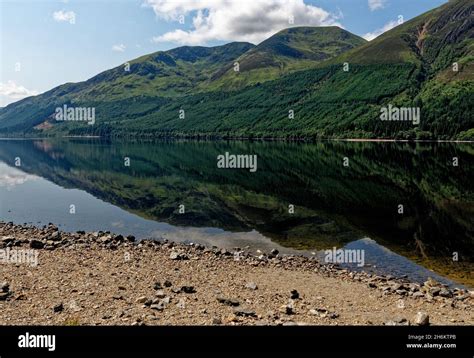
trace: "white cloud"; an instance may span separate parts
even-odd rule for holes
[[[385,8],[386,0],[368,0],[368,6],[371,11],[374,11]]]
[[[339,16],[328,12],[321,8],[305,4],[303,0],[197,0],[193,1],[187,0],[145,0],[145,6],[152,7],[157,16],[168,21],[179,21],[183,15],[186,23],[191,21],[191,30],[178,29],[153,38],[153,42],[171,42],[194,45],[203,44],[209,41],[217,40],[224,41],[243,41],[258,43],[284,28],[295,26],[327,26],[334,25],[342,27],[337,21]]]
[[[385,32],[390,30],[397,26],[400,23],[396,22],[398,21],[392,20],[387,23],[381,28],[375,30],[375,31],[367,33],[362,37],[366,39],[366,40],[370,41],[379,36]]]
[[[12,99],[21,99],[30,96],[39,94],[37,93],[39,92],[33,90],[29,90],[21,85],[18,85],[13,81],[10,80],[5,83],[0,82],[0,95],[8,97]]]
[[[0,174],[0,187],[6,187],[8,191],[10,191],[16,187],[25,183],[32,180],[37,180],[37,177],[32,175],[26,174],[19,171],[14,171],[12,169],[10,173],[4,173]],[[6,168],[1,168],[4,169]]]
[[[55,11],[53,14],[53,19],[58,22],[68,22],[71,24],[75,24],[76,14],[72,11],[67,11],[61,10],[59,11]]]
[[[112,50],[118,52],[124,52],[126,48],[127,47],[123,44],[112,45]]]

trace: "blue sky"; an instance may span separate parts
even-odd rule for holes
[[[161,50],[165,50],[187,44],[211,46],[234,41],[246,41],[257,43],[283,28],[300,25],[322,26],[329,25],[339,25],[351,32],[369,39],[396,25],[399,14],[406,21],[446,2],[445,0],[201,0],[56,0],[0,0],[0,106],[4,106],[27,96],[43,92],[63,83],[83,81],[103,71],[145,54]]]

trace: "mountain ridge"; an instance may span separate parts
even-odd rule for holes
[[[221,48],[233,50],[229,53],[214,56],[216,49],[184,47],[143,56],[130,62],[134,83],[129,83],[127,76],[113,77],[119,66],[103,76],[111,76],[113,81],[102,82],[84,91],[84,83],[94,83],[91,79],[83,83],[60,86],[42,95],[21,101],[0,110],[0,131],[49,135],[156,136],[216,137],[325,138],[464,139],[474,138],[474,120],[471,115],[474,89],[473,61],[473,13],[474,3],[470,0],[456,0],[447,3],[398,26],[372,41],[342,52],[323,61],[311,60],[311,66],[304,64],[303,69],[275,74],[272,69],[278,67],[259,60],[251,70],[262,71],[249,82],[242,85],[229,79],[246,73],[245,58],[259,51],[279,55],[281,60],[317,56],[318,49],[306,48],[297,41],[292,41],[308,28],[292,28],[281,31],[257,46],[244,43],[231,43]],[[55,107],[64,104],[97,107],[98,125],[84,127],[77,123],[56,123],[51,117]],[[416,127],[409,123],[380,123],[379,108],[389,103],[395,106],[421,108],[423,121]],[[243,59],[243,73],[236,73],[228,67],[235,64],[231,57]],[[328,32],[327,28],[309,28],[311,32]],[[347,31],[330,27],[331,31],[344,35]],[[184,109],[187,120],[182,120],[177,114]],[[169,80],[177,78],[170,75],[177,72],[182,74],[176,82]],[[295,114],[293,119],[287,116],[291,109]],[[459,68],[455,72],[452,67],[454,61]],[[314,38],[302,43],[312,43]],[[287,42],[293,46],[288,50]]]

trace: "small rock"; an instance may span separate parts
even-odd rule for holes
[[[185,300],[181,298],[176,305],[178,308],[183,309],[184,309],[186,305],[185,304]]]
[[[293,289],[290,293],[290,298],[293,299],[297,299],[301,296],[299,296],[299,292],[298,291],[294,289],[294,291]]]
[[[431,278],[428,278],[428,280],[424,282],[424,286],[430,288],[430,287],[434,287],[439,286],[439,283]]]
[[[172,251],[169,257],[172,260],[187,260],[190,258],[185,254],[174,251]]]
[[[165,309],[166,307],[170,302],[170,297],[165,297],[167,298],[162,299],[157,303],[150,305],[151,310],[152,309],[161,311]]]
[[[41,241],[33,239],[34,240],[30,240],[30,247],[33,249],[41,249],[43,248],[45,244]]]
[[[61,239],[61,235],[59,231],[58,231],[54,232],[54,233],[50,235],[48,239],[54,241],[60,241]]]
[[[398,283],[395,283],[391,285],[390,288],[394,291],[395,291],[399,290],[402,286],[402,285]]]
[[[245,287],[246,288],[252,290],[257,290],[258,286],[257,287],[256,283],[252,282],[250,282],[246,284]]]
[[[163,290],[159,290],[157,291],[156,291],[155,295],[156,297],[161,299],[166,297],[166,295],[164,291]]]
[[[228,249],[223,248],[220,250],[220,254],[225,256],[229,256],[233,254],[227,250]]]
[[[239,306],[240,304],[240,302],[238,300],[230,298],[221,297],[217,297],[217,301],[220,303],[230,306]]]
[[[445,288],[444,288],[440,290],[439,295],[440,296],[447,298],[449,298],[453,297],[453,295],[451,291]]]
[[[172,285],[171,281],[167,280],[164,282],[164,286],[167,287],[167,288],[172,286]]]
[[[437,296],[441,290],[439,287],[430,287],[429,292],[432,296]]]
[[[53,308],[53,312],[58,313],[63,311],[64,307],[63,308],[63,303],[60,303],[56,305]]]
[[[0,291],[3,292],[9,292],[9,283],[5,281],[0,284]]]
[[[171,253],[169,257],[172,260],[178,260],[179,258],[179,253],[174,251],[172,252]]]
[[[284,310],[284,313],[288,315],[296,314],[295,313],[294,308],[295,310],[294,303],[291,299],[288,304],[283,306]]]
[[[196,291],[194,287],[192,286],[182,286],[180,291],[184,293],[190,294],[195,293],[196,293]]]
[[[400,324],[407,322],[407,319],[403,317],[397,317],[393,320],[397,323]]]
[[[310,309],[308,314],[315,315],[323,317],[327,317],[326,316],[328,312],[327,309],[323,308],[318,308],[314,309]]]
[[[143,304],[147,302],[147,297],[143,296],[138,297],[135,301],[137,303]]]
[[[236,316],[252,317],[256,317],[256,313],[253,311],[249,309],[241,307],[235,307],[233,311]]]
[[[414,320],[414,322],[416,325],[423,326],[429,325],[429,316],[426,314],[422,312],[418,312]]]

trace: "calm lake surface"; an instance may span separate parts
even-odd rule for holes
[[[52,222],[67,231],[109,231],[144,238],[167,239],[182,242],[195,242],[229,248],[250,246],[252,250],[270,250],[275,247],[283,253],[297,253],[324,258],[324,250],[333,248],[364,249],[366,267],[358,268],[355,263],[352,268],[398,276],[407,275],[416,282],[431,277],[448,284],[474,286],[474,148],[473,144],[425,143],[322,142],[313,144],[175,141],[167,142],[138,142],[102,141],[94,139],[64,139],[60,140],[0,140],[0,220],[41,226]],[[247,169],[218,169],[217,156],[225,153],[257,155],[258,171],[251,172]],[[294,205],[294,213],[289,213],[289,205]],[[76,213],[70,213],[72,204]]]

